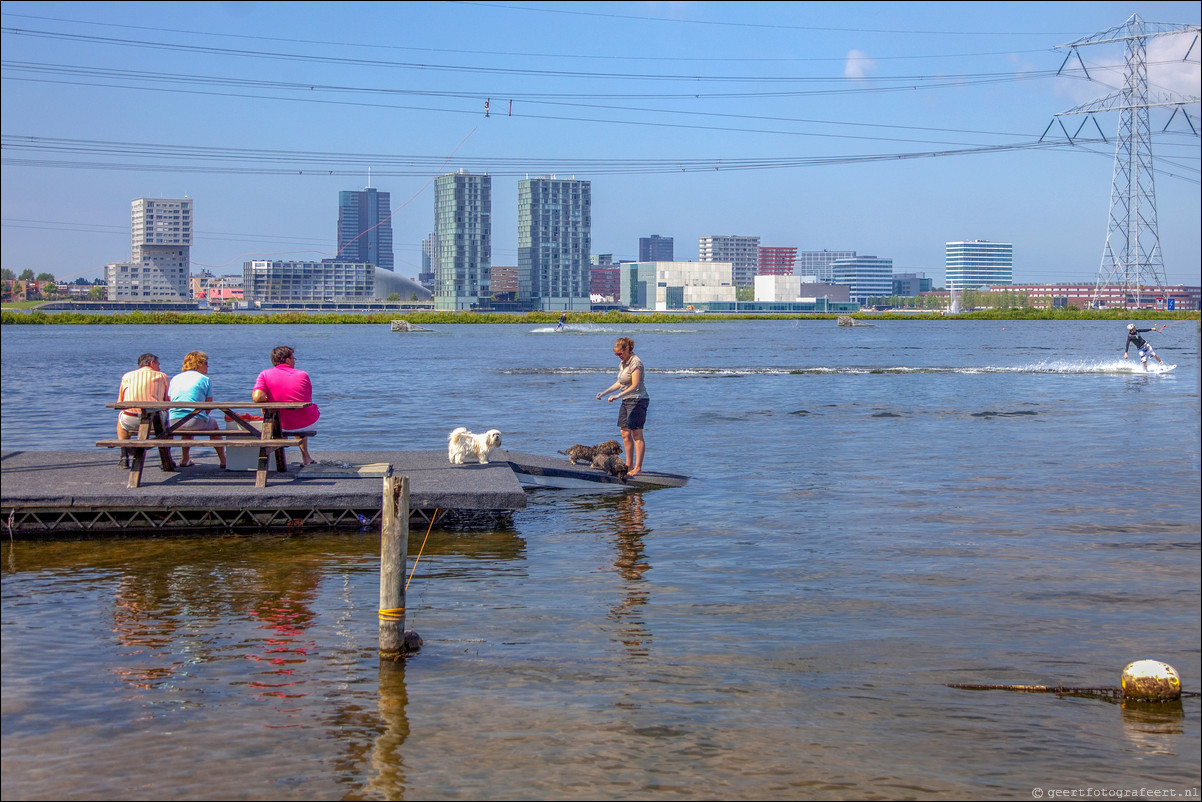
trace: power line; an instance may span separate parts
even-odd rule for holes
[[[1065,32],[1035,34],[1028,32],[976,31],[940,31],[905,29],[878,29],[862,27],[849,28],[824,26],[803,26],[783,24],[775,21],[771,23],[761,23],[691,20],[564,9],[559,8],[518,6],[479,2],[463,2],[460,4],[504,10],[631,20],[646,22],[659,22],[708,26],[781,30],[865,33],[901,35],[944,35],[967,36],[1032,35],[1072,35]]]
[[[7,13],[8,17],[54,22],[209,37],[285,43],[413,52],[430,52],[462,55],[584,60],[600,61],[691,62],[695,61],[738,63],[818,63],[827,62],[844,63],[848,57],[777,57],[731,58],[718,53],[707,53],[704,58],[651,55],[632,53],[617,54],[545,53],[522,51],[497,51],[478,49],[468,50],[368,43],[360,41],[341,41],[224,33],[116,23],[34,15]],[[908,55],[900,56],[873,56],[873,61],[933,60],[951,58],[955,59],[1015,55],[1046,52],[1046,48],[1027,50],[1013,49],[986,52]],[[1066,32],[1024,32],[1008,34],[1016,36],[1064,36]],[[690,21],[631,16],[635,20],[689,23]],[[941,32],[950,35],[979,35],[983,32],[950,32]],[[748,27],[740,23],[711,23],[739,27]],[[994,37],[1007,34],[992,31],[987,34]],[[834,29],[803,28],[803,30],[842,30]],[[855,28],[853,32],[866,32]],[[906,34],[918,33],[906,30]]]
[[[363,164],[372,164],[373,174],[394,176],[427,175],[445,169],[446,156],[332,153],[84,140],[3,134],[3,150],[120,157],[161,158],[165,163],[80,161],[4,157],[5,165],[172,172],[277,174],[282,175],[361,175]],[[981,146],[949,150],[830,156],[687,159],[557,159],[509,157],[456,157],[456,164],[497,175],[520,175],[532,172],[566,172],[611,175],[775,169],[983,154],[1019,150],[1056,150],[1068,147],[1065,143],[1030,141],[1017,144]],[[182,159],[221,162],[194,165],[181,163]],[[288,166],[264,167],[265,162]],[[1082,144],[1090,144],[1092,140],[1077,140]]]
[[[456,72],[531,77],[612,80],[714,82],[747,83],[753,82],[774,83],[788,83],[817,81],[844,83],[852,83],[863,79],[836,76],[819,78],[773,75],[726,75],[595,72],[575,70],[548,70],[491,66],[479,67],[462,64],[442,64],[287,53],[275,51],[238,49],[97,36],[5,27],[2,32],[13,35],[134,48],[164,50],[204,55],[306,62],[327,65],[340,65],[439,72]],[[902,83],[926,80],[930,77],[911,75],[872,79],[897,81]]]

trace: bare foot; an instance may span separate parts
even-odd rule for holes
[[[627,472],[627,477],[637,476],[641,471],[638,469],[632,469]]]

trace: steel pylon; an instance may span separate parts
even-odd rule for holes
[[[1123,87],[1118,92],[1055,116],[1078,114],[1093,115],[1101,111],[1120,111],[1106,240],[1091,306],[1100,308],[1103,298],[1112,296],[1114,289],[1121,288],[1124,308],[1139,308],[1144,297],[1149,294],[1163,295],[1165,291],[1164,262],[1159,240],[1150,121],[1150,108],[1171,106],[1184,111],[1184,105],[1198,102],[1197,98],[1150,97],[1148,87],[1146,41],[1152,37],[1200,30],[1198,26],[1146,22],[1134,14],[1122,25],[1060,47],[1070,49],[1066,64],[1080,46],[1123,42],[1126,53]]]

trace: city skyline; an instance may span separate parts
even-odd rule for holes
[[[697,239],[712,235],[756,235],[763,247],[854,251],[891,258],[896,272],[922,272],[944,284],[944,243],[979,239],[1015,243],[1014,282],[1089,282],[1097,278],[1105,240],[1118,114],[1101,115],[1072,147],[1053,131],[1039,144],[1054,115],[1114,91],[1123,54],[1077,50],[1091,78],[1059,47],[1123,23],[1133,12],[1152,22],[1199,24],[1197,3],[994,4],[624,3],[171,4],[4,3],[3,266],[18,273],[27,268],[66,280],[98,278],[129,236],[126,212],[132,197],[192,198],[196,203],[192,272],[235,273],[246,260],[333,258],[329,211],[332,194],[372,187],[391,194],[396,272],[413,278],[421,271],[421,244],[434,226],[433,180],[461,169],[493,176],[493,262],[518,264],[518,182],[540,174],[591,182],[593,252],[637,260],[640,239],[655,234],[676,240],[676,259],[697,259]],[[1159,225],[1167,284],[1198,285],[1200,269],[1199,139],[1167,111],[1153,119]],[[1191,38],[1172,35],[1149,42],[1149,68],[1155,89],[1199,95],[1198,46],[1183,63]]]

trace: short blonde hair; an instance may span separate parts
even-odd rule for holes
[[[182,371],[196,370],[201,366],[207,364],[208,360],[207,354],[202,351],[191,351],[185,357],[182,366]]]
[[[623,350],[630,350],[633,354],[634,346],[634,341],[628,337],[620,337],[615,341],[614,345],[621,348]]]

